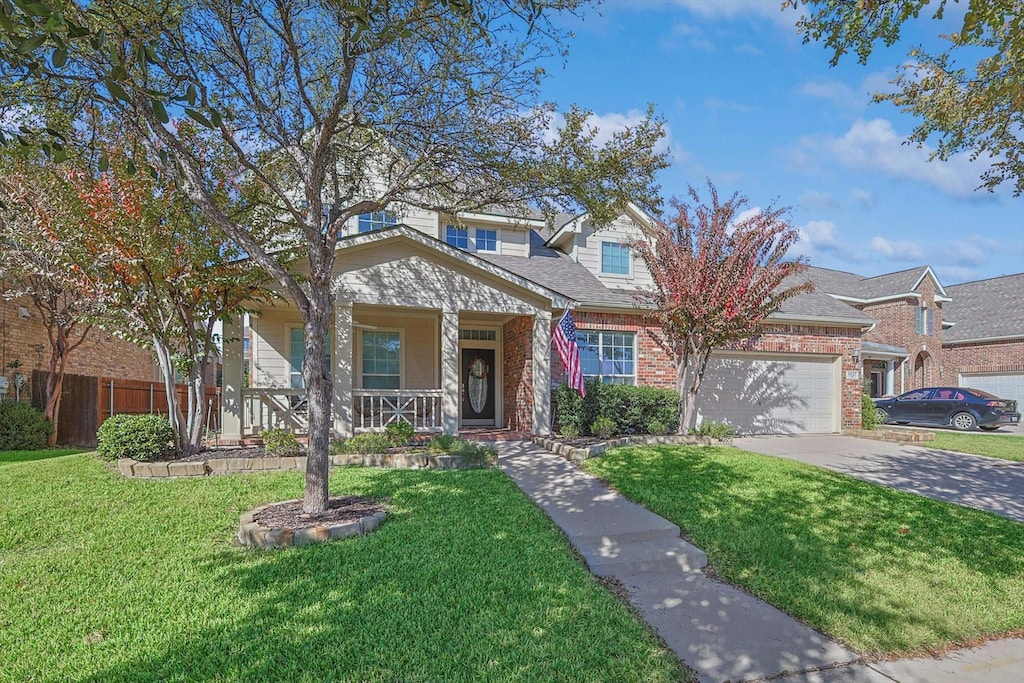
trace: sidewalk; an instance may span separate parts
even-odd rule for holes
[[[760,600],[702,573],[707,561],[704,552],[681,539],[678,526],[629,501],[577,467],[530,442],[499,443],[499,467],[562,528],[595,575],[616,578],[626,587],[631,604],[685,663],[696,671],[702,683],[777,679],[790,683],[937,683],[957,681],[996,683],[1017,683],[1024,678],[1024,640],[997,641],[981,648],[956,652],[944,658],[865,664],[859,656]]]

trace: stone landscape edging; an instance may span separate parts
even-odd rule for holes
[[[704,446],[731,445],[731,439],[716,439],[709,437],[689,435],[679,435],[657,436],[646,435],[621,437],[594,444],[588,447],[575,447],[563,442],[546,437],[536,436],[531,437],[532,442],[568,460],[577,464],[585,460],[602,454],[610,448],[632,445],[699,445]]]
[[[305,471],[307,456],[285,456],[279,457],[236,458],[211,458],[206,460],[186,461],[141,462],[128,458],[117,459],[117,468],[123,476],[135,478],[166,478],[197,477],[258,471]],[[331,455],[328,462],[331,467],[354,466],[383,467],[410,469],[462,469],[464,465],[462,456],[442,455],[423,453],[389,453],[385,454],[353,454]]]
[[[860,438],[898,443],[919,443],[934,440],[935,436],[934,432],[892,428],[887,427],[885,428],[871,430],[857,429],[847,429],[843,431],[844,435]]]
[[[241,545],[258,548],[277,548],[303,545],[341,539],[356,535],[363,535],[373,532],[388,516],[385,511],[381,510],[355,520],[297,528],[283,527],[268,527],[255,522],[255,517],[258,513],[271,506],[302,501],[299,498],[262,505],[241,515],[237,540]]]

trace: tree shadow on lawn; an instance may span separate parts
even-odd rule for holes
[[[0,451],[0,465],[42,460],[76,454],[84,452],[83,449],[75,448],[60,448],[56,449],[47,449],[24,451]]]
[[[154,645],[122,658],[84,679],[105,681],[224,680],[480,680],[602,678],[606,664],[613,678],[628,680],[646,657],[652,670],[673,671],[676,665],[611,596],[599,590],[566,550],[564,543],[537,510],[525,502],[496,471],[458,472],[389,472],[370,473],[345,487],[345,492],[386,498],[390,518],[370,536],[282,551],[214,548],[199,559],[215,585],[216,606],[196,605],[209,613],[196,629],[169,628]]]
[[[598,460],[588,469],[610,481],[627,496],[678,523],[696,544],[707,552],[718,574],[864,652],[904,652],[925,650],[1024,628],[1024,529],[1019,524],[985,513],[867,484],[816,468],[730,449],[685,449],[667,447],[622,449]]]

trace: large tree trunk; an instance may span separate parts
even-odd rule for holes
[[[164,387],[168,410],[168,419],[175,435],[175,445],[179,452],[187,455],[187,433],[185,421],[177,395],[175,380],[175,372],[171,350],[163,341],[154,337],[154,349],[158,358],[164,380]]]
[[[700,351],[695,353],[687,354],[684,361],[677,369],[676,389],[679,394],[679,408],[680,420],[678,434],[683,435],[696,428],[697,408],[697,398],[710,356],[710,351]]]
[[[326,361],[328,335],[334,312],[334,301],[329,287],[312,283],[309,289],[309,310],[304,323],[305,340],[304,345],[303,377],[307,394],[308,414],[308,430],[307,461],[303,509],[305,513],[315,514],[327,510],[330,431],[332,422],[332,403],[333,387],[332,372]]]
[[[48,439],[48,445],[52,447],[56,445],[58,434],[58,421],[65,369],[65,356],[58,357],[58,353],[55,349],[50,358],[45,391],[45,404],[44,415],[51,423],[53,428]]]
[[[189,398],[187,425],[186,445],[187,453],[183,450],[183,454],[191,455],[199,451],[201,447],[206,425],[205,420],[206,411],[205,398],[207,359],[204,354],[201,359],[194,362],[190,374],[188,386]]]

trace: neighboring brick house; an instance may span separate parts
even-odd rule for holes
[[[551,389],[562,380],[562,366],[550,346],[551,326],[571,305],[579,330],[584,373],[605,382],[674,386],[674,372],[665,352],[657,345],[635,293],[652,282],[645,265],[627,246],[650,218],[633,206],[611,225],[597,232],[586,216],[559,216],[552,234],[541,219],[482,213],[452,217],[402,207],[401,217],[383,212],[354,218],[339,243],[333,283],[336,300],[329,359],[335,384],[333,431],[339,435],[378,429],[400,416],[422,431],[457,431],[468,426],[492,426],[545,434],[550,428]],[[701,419],[727,420],[744,433],[837,432],[860,425],[861,335],[876,322],[871,316],[823,292],[797,296],[766,321],[758,337],[712,356],[697,408]],[[223,438],[243,438],[271,425],[304,427],[301,367],[304,353],[302,320],[292,305],[279,302],[252,313],[249,382],[244,386],[242,320],[226,324],[223,357]]]
[[[1024,273],[944,287],[929,266],[869,277],[819,268],[810,268],[808,272],[818,289],[862,311],[876,320],[878,324],[864,334],[861,353],[871,396],[899,394],[919,387],[941,385],[968,386],[989,391],[1003,397],[1024,401],[1024,296]]]
[[[28,382],[33,370],[47,371],[50,354],[50,348],[46,329],[37,310],[27,296],[8,300],[3,294],[4,287],[0,285],[0,374],[7,379],[10,387],[8,399],[13,396],[16,376],[21,374]],[[66,373],[73,374],[151,381],[158,381],[161,376],[152,352],[113,336],[99,329],[94,329],[85,342],[69,356]],[[28,400],[28,386],[20,392],[23,400]]]

